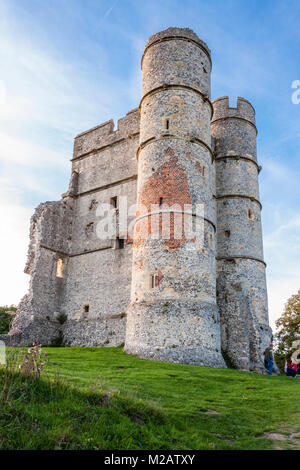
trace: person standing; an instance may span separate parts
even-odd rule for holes
[[[268,374],[268,375],[272,375],[273,368],[274,364],[273,345],[272,342],[265,350],[264,352],[265,362],[265,366],[267,370]]]

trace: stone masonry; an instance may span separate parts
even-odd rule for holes
[[[211,54],[207,46],[191,29],[170,28],[152,36],[147,43],[142,60],[142,98],[139,106],[118,121],[117,130],[111,120],[75,137],[70,186],[60,201],[40,204],[31,219],[29,252],[25,272],[30,275],[30,290],[21,301],[10,333],[0,337],[8,345],[27,346],[35,342],[47,345],[84,346],[118,346],[124,344],[127,353],[154,360],[220,367],[232,366],[241,369],[258,371],[264,367],[262,353],[273,336],[268,321],[267,293],[262,238],[258,177],[261,167],[257,164],[255,112],[248,100],[238,98],[236,107],[231,109],[227,96],[210,101]],[[187,237],[182,224],[182,233],[177,237],[175,221],[186,213],[194,227],[202,226],[201,237]],[[107,207],[115,230],[105,238],[99,236],[99,223],[106,213],[102,207]],[[133,232],[121,225],[121,202],[126,199],[127,203],[129,224]],[[163,222],[168,217],[168,235],[164,233]],[[202,218],[194,209],[203,206]],[[153,236],[153,219],[156,223],[157,233]]]

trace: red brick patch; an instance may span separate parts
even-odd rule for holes
[[[152,205],[159,205],[162,201],[162,207],[167,206],[178,205],[183,211],[186,204],[191,204],[191,199],[188,186],[188,179],[184,168],[178,162],[178,158],[172,149],[168,148],[165,152],[165,159],[169,156],[168,160],[155,171],[147,180],[139,193],[138,204],[147,208],[147,212],[150,213]],[[137,222],[135,234],[134,246],[138,246],[145,242],[145,241],[151,233],[151,216]],[[174,213],[170,214],[170,239],[163,239],[169,249],[175,249],[187,241],[184,235],[184,222],[182,218],[182,236],[179,240],[174,238]],[[160,213],[159,226],[159,232],[162,236],[162,216]],[[143,212],[137,208],[137,216]]]
[[[155,278],[155,287],[158,287],[160,283],[164,276],[162,272],[160,271],[162,270],[158,270],[156,275]]]

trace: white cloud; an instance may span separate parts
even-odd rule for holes
[[[263,164],[264,172],[268,172],[268,176],[279,181],[282,183],[283,180],[289,183],[294,182],[296,178],[295,174],[290,167],[290,166],[282,164],[279,159],[280,158],[272,157],[266,157],[263,159],[264,165]],[[279,143],[277,140],[277,146]]]
[[[17,303],[26,292],[28,288],[29,276],[24,273],[29,236],[29,225],[32,209],[24,207],[16,197],[15,192],[0,191],[0,238],[1,260],[2,269],[0,271],[0,283],[1,287],[0,296],[0,305]]]
[[[300,287],[300,210],[297,201],[299,198],[299,192],[298,175],[291,167],[287,158],[283,163],[278,156],[263,158],[263,182],[262,187],[264,195],[263,199],[264,207],[263,211],[265,235],[264,238],[264,244],[265,258],[267,262],[267,275],[270,319],[272,327],[275,328],[275,321],[283,312],[284,306],[289,297],[297,292]]]
[[[297,293],[300,287],[300,269],[297,278],[296,276],[290,277],[283,277],[277,280],[273,279],[268,280],[269,313],[270,323],[274,332],[275,330],[275,321],[283,314],[285,304],[289,298],[293,295]]]
[[[58,199],[67,186],[74,137],[78,133],[113,117],[120,117],[128,111],[122,112],[122,108],[129,95],[136,96],[136,80],[133,73],[131,89],[123,80],[109,74],[105,64],[112,58],[101,48],[101,43],[94,44],[86,35],[86,53],[79,59],[70,59],[59,50],[51,50],[50,45],[35,40],[28,28],[30,21],[16,16],[8,3],[0,1],[0,60],[3,65],[0,74],[0,193],[0,254],[2,263],[5,268],[1,270],[0,287],[0,305],[7,303],[17,303],[26,291],[28,278],[23,272],[29,239],[28,234],[30,217],[36,204],[46,199]],[[106,10],[106,19],[113,11]],[[35,26],[35,34],[39,26]]]
[[[300,216],[299,212],[289,210],[288,213],[287,221],[280,224],[264,238],[264,245],[267,263],[268,263],[267,275],[268,285],[269,309],[271,323],[273,328],[275,327],[275,320],[282,314],[285,304],[289,297],[297,292],[300,288]],[[281,213],[281,218],[284,219],[284,207]]]
[[[61,167],[66,168],[69,163],[65,156],[61,153],[52,150],[44,146],[25,140],[20,137],[14,137],[4,133],[0,132],[0,163],[8,163],[11,165],[16,164],[28,167],[38,166],[39,167],[44,166]]]

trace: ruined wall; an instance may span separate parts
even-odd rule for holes
[[[22,346],[26,346],[36,342],[43,344],[56,344],[59,340],[60,324],[58,320],[60,305],[64,291],[65,279],[57,277],[57,262],[60,258],[66,266],[68,262],[68,255],[71,243],[71,237],[74,206],[72,197],[67,197],[61,201],[44,203],[39,206],[31,219],[30,230],[30,243],[25,272],[30,275],[30,286],[29,291],[21,301],[8,338],[8,343]]]
[[[237,98],[237,108],[230,108],[228,96],[213,100],[214,113],[211,126],[214,143],[216,174],[217,228],[217,291],[221,322],[222,348],[230,362],[237,368],[247,369],[260,369],[263,365],[262,352],[270,341],[271,335],[268,320],[267,294],[263,251],[258,179],[260,168],[257,163],[255,113],[251,104],[243,98]]]
[[[137,220],[135,224],[131,304],[127,312],[126,351],[147,358],[166,361],[216,366],[224,366],[220,345],[219,317],[216,304],[215,267],[215,206],[213,198],[213,185],[212,152],[210,146],[210,122],[212,110],[209,100],[211,63],[208,47],[189,29],[170,28],[151,37],[146,46],[142,62],[143,80],[143,96],[140,107],[141,113],[139,160],[138,171]],[[171,237],[161,231],[164,211],[171,205],[176,205],[183,212],[186,204],[204,204],[205,213],[204,230],[204,246],[202,240],[188,239],[184,234],[180,237],[175,236],[175,213],[169,214]],[[159,229],[153,239],[151,232],[153,205],[158,216]]]
[[[11,332],[5,339],[10,344],[30,345],[34,341],[44,344],[60,343],[72,346],[117,346],[125,342],[125,313],[130,297],[132,254],[132,240],[127,233],[118,233],[118,208],[115,209],[116,232],[114,237],[104,240],[97,235],[97,225],[104,214],[99,214],[98,209],[102,204],[110,204],[112,198],[126,197],[128,208],[136,202],[136,187],[137,171],[136,154],[139,138],[139,113],[137,109],[128,113],[124,118],[120,119],[116,131],[112,120],[77,136],[75,140],[71,179],[68,191],[61,201],[42,204],[37,208],[31,221],[29,253],[25,270],[31,277],[29,293],[21,301]],[[57,261],[62,260],[63,270],[61,278],[57,276]],[[119,249],[115,237],[124,238],[124,249]]]

